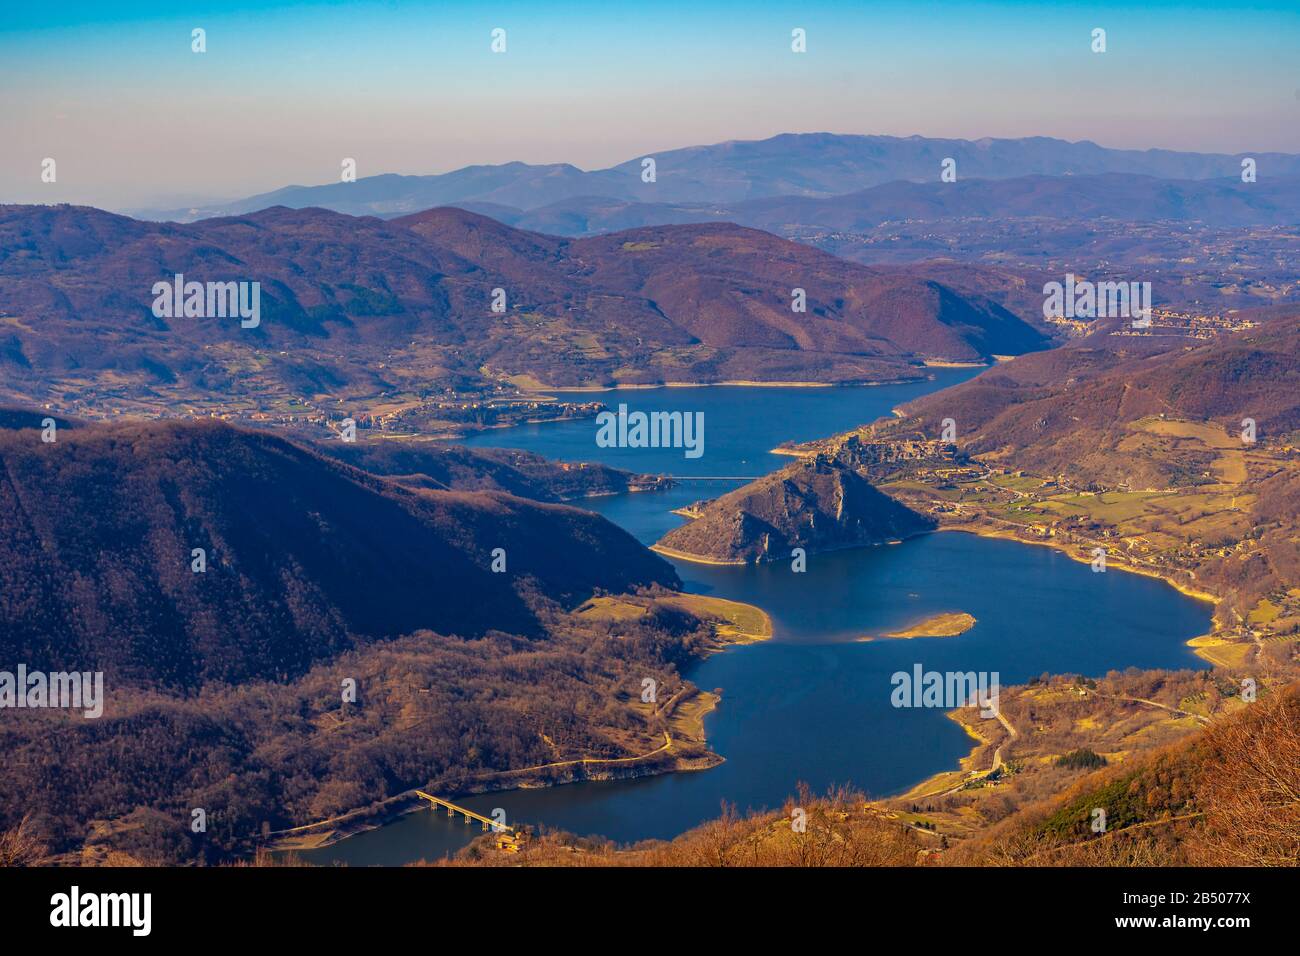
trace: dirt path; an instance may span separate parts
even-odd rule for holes
[[[1098,694],[1094,692],[1088,691],[1090,695],[1107,699],[1118,700],[1143,704],[1161,709],[1182,716],[1189,717],[1208,727],[1211,721],[1208,717],[1173,707],[1148,699],[1114,695]]]
[[[995,749],[993,760],[993,765],[989,773],[995,772],[1002,768],[1003,764],[1002,754],[1003,748],[1010,745],[1019,736],[1018,732],[1001,711],[999,710],[995,712],[995,716],[1007,731],[1009,735],[1009,739]]]

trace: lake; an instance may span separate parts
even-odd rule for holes
[[[687,675],[704,690],[721,689],[722,703],[705,721],[709,745],[727,761],[707,771],[469,796],[457,802],[487,815],[501,807],[509,820],[628,841],[674,836],[718,814],[724,800],[742,810],[779,807],[801,781],[817,792],[845,783],[877,796],[896,794],[935,773],[955,767],[972,742],[940,709],[895,709],[890,702],[892,674],[921,664],[924,670],[996,672],[1003,687],[1049,672],[1097,676],[1124,667],[1204,668],[1184,641],[1210,630],[1210,605],[1187,598],[1159,580],[1115,571],[1102,575],[1052,549],[944,531],[894,545],[809,555],[806,573],[792,573],[788,561],[756,566],[713,566],[674,562],[688,590],[761,605],[772,617],[776,636],[769,642],[729,649],[702,662]],[[704,412],[704,456],[687,460],[680,449],[597,448],[594,421],[545,423],[475,435],[466,445],[522,448],[566,460],[596,460],[635,471],[693,475],[761,475],[789,461],[767,452],[782,441],[820,438],[888,414],[899,403],[968,378],[979,369],[939,369],[930,383],[827,389],[714,387],[616,391],[597,396],[613,408],[624,401],[631,410]],[[452,853],[480,833],[479,828],[430,812],[422,812],[303,856],[308,862],[390,865]],[[736,488],[741,481],[689,480],[666,492],[617,495],[580,501],[650,544],[680,520],[671,509]],[[860,642],[856,638],[891,631],[945,610],[970,612],[978,623],[960,637]],[[592,400],[592,393],[553,393],[562,398]]]

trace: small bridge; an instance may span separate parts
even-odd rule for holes
[[[427,793],[421,790],[413,791],[417,796],[430,802],[432,810],[438,807],[445,807],[449,817],[454,818],[457,813],[463,814],[467,823],[472,819],[481,822],[483,830],[493,830],[497,832],[512,832],[510,828],[496,821],[446,800]]]

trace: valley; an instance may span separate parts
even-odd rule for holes
[[[1250,189],[1218,177],[1232,157],[1094,154],[1049,143],[1030,161],[1023,142],[949,143],[976,172],[998,153],[1005,172],[942,185],[820,170],[798,196],[758,174],[735,195],[671,175],[674,195],[653,203],[622,194],[624,171],[557,176],[612,190],[545,202],[528,167],[476,171],[451,206],[328,209],[275,204],[185,223],[146,221],[70,205],[0,207],[0,457],[8,533],[0,558],[12,583],[0,607],[7,648],[38,665],[102,668],[114,690],[102,730],[35,713],[5,726],[3,741],[25,781],[0,804],[5,820],[38,805],[113,739],[119,758],[100,788],[40,817],[50,860],[69,863],[285,861],[403,864],[484,848],[425,812],[428,791],[513,825],[599,835],[579,847],[563,836],[508,850],[535,860],[561,846],[609,860],[650,839],[668,859],[729,802],[763,816],[791,796],[867,827],[873,838],[930,863],[1075,852],[1039,831],[1021,856],[1002,839],[1086,770],[1141,764],[1240,711],[1246,683],[1272,701],[1299,675],[1300,569],[1293,518],[1300,481],[1300,416],[1288,180]],[[1038,287],[1065,274],[1131,280],[1156,288],[1152,325],[1047,314]],[[960,705],[898,710],[888,704],[891,672],[999,673],[1008,707],[989,718]],[[710,426],[688,450],[599,436],[610,406]],[[248,323],[205,317],[203,297],[224,282],[258,283]],[[194,302],[158,315],[149,290],[182,274],[201,284]],[[856,165],[861,142],[829,137],[744,145],[739,153],[813,145]],[[175,822],[196,804],[211,812],[211,836],[177,835]],[[366,190],[447,185],[382,182]]]
[[[704,772],[467,796],[463,803],[483,814],[502,807],[510,820],[630,843],[647,838],[668,839],[715,816],[721,799],[747,808],[776,807],[803,781],[819,794],[836,784],[854,783],[874,794],[904,793],[926,777],[956,765],[970,749],[966,736],[939,711],[897,711],[888,705],[888,673],[915,657],[957,669],[995,664],[1008,684],[1046,672],[1103,675],[1114,667],[1205,669],[1185,642],[1212,628],[1206,604],[1182,598],[1159,582],[1120,573],[1097,577],[1076,562],[1021,545],[947,534],[925,536],[895,547],[819,552],[811,547],[807,573],[791,574],[788,562],[728,566],[674,561],[687,589],[762,607],[772,619],[773,639],[710,657],[687,674],[701,688],[720,688],[721,698],[704,720],[710,749],[726,761]],[[888,412],[916,386],[826,390],[672,389],[630,392],[626,400],[647,407],[698,407],[728,440],[693,468],[739,470],[779,466],[783,459],[763,454],[789,437],[810,437]],[[303,856],[308,862],[396,863],[453,852],[475,838],[475,831],[430,814],[416,812],[382,828]],[[596,449],[590,422],[542,424],[475,436],[470,447],[513,446],[566,458],[580,449],[614,466],[672,467],[681,473],[686,463],[669,449]],[[677,487],[658,494],[602,496],[586,503],[651,543],[680,522],[670,511],[693,500],[697,488],[687,468]],[[977,623],[961,637],[856,643],[862,635],[896,633],[956,605],[971,613]],[[1024,615],[995,597],[1033,580],[1041,592]],[[973,370],[943,370],[940,383],[969,381]],[[820,728],[839,727],[833,743],[818,744]]]
[[[1229,355],[1279,355],[1277,334],[1292,335],[1290,317],[1263,314],[1197,345],[1148,346],[1129,359],[1127,338],[1099,330],[1068,346],[991,367],[931,367],[921,383],[817,389],[724,386],[621,391],[631,407],[702,409],[711,422],[709,455],[697,463],[671,449],[599,447],[591,392],[549,390],[545,399],[575,413],[480,430],[461,449],[412,430],[418,420],[394,415],[349,444],[328,427],[310,451],[220,423],[107,426],[71,421],[65,439],[91,463],[100,448],[131,447],[168,458],[218,455],[241,475],[270,474],[250,461],[266,455],[320,471],[303,485],[317,488],[330,469],[414,513],[447,508],[429,495],[514,493],[538,501],[582,501],[673,561],[589,591],[571,578],[543,604],[494,600],[489,623],[411,617],[374,628],[375,615],[337,604],[334,662],[268,658],[260,677],[293,689],[316,729],[295,761],[327,759],[344,733],[360,747],[394,749],[420,776],[383,769],[311,771],[328,785],[294,798],[285,793],[223,810],[224,836],[209,845],[160,845],[170,799],[151,798],[120,819],[108,805],[80,810],[102,820],[83,844],[68,829],[63,858],[103,862],[199,852],[214,860],[257,844],[317,862],[405,862],[458,850],[473,833],[447,834],[420,810],[412,785],[452,794],[481,814],[505,807],[509,819],[630,842],[674,837],[714,816],[720,798],[772,808],[803,782],[819,793],[844,783],[870,792],[869,813],[933,840],[982,845],[996,803],[1013,816],[1069,778],[1054,762],[1073,752],[1144,755],[1197,729],[1208,666],[1255,677],[1269,694],[1293,677],[1298,595],[1237,569],[1256,559],[1276,568],[1289,534],[1275,495],[1294,486],[1298,458],[1284,428],[1292,408],[1274,399],[1254,406],[1264,440],[1246,446],[1227,429],[1152,401],[1164,367],[1215,376]],[[482,627],[483,652],[515,660],[538,637],[584,661],[565,698],[620,700],[553,731],[437,758],[441,772],[411,748],[425,722],[448,712],[420,698],[458,638]],[[833,677],[843,670],[871,687],[920,646],[927,662],[945,658],[935,639],[958,656],[988,662],[1016,647],[1000,668],[1006,684],[1069,673],[1064,697],[1008,686],[1009,701],[1092,702],[1103,710],[1074,718],[1072,733],[1027,752],[1013,711],[995,721],[933,711],[912,713],[897,745],[862,739],[846,767],[845,752],[803,752],[795,742],[810,723],[886,727],[902,716]],[[1050,422],[1061,400],[1086,409],[1076,390],[1106,395],[1106,376],[1129,376],[1127,361],[1142,363],[1124,418],[1094,417],[1105,438],[1074,433],[1107,456],[1071,456],[1017,423],[1031,399]],[[113,723],[193,719],[187,705],[154,688],[130,656],[122,659],[138,690],[118,694]],[[332,711],[313,699],[340,666],[385,690],[387,705]],[[59,480],[29,455],[38,415],[14,411],[8,456],[12,481]],[[212,683],[211,638],[200,623],[194,660],[174,658],[158,671],[164,682],[201,683],[212,700],[228,694]],[[1017,580],[1033,580],[1049,599],[1028,631],[987,596],[1018,589]],[[282,744],[266,711],[265,731],[242,730],[236,774],[255,773]],[[189,731],[195,740],[233,732],[225,708],[250,706],[248,690]],[[998,554],[994,540],[1051,546],[1072,560],[1040,566],[1030,553]],[[1125,570],[1168,582],[1195,600],[1179,612]],[[1038,624],[1072,620],[1106,628],[1107,641],[1067,629],[1046,644]],[[1230,713],[1237,696],[1216,669],[1207,717]],[[657,674],[666,704],[637,705],[636,670]],[[1075,387],[1064,394],[1038,382],[1073,362]],[[759,691],[794,671],[806,676],[794,696]],[[937,425],[956,408],[962,425],[956,442],[936,441]],[[1103,739],[1122,725],[1120,705],[1146,715],[1127,737]],[[911,588],[891,598],[890,577],[919,560]],[[382,642],[357,641],[354,613],[362,613]],[[614,648],[630,632],[643,644],[632,659]],[[810,570],[791,574],[788,555],[805,548]],[[198,489],[230,487],[212,465]],[[968,547],[956,536],[926,534],[932,529],[975,532]],[[1095,602],[1116,587],[1112,617]],[[1112,575],[1089,571],[1100,549]],[[1285,379],[1290,362],[1261,365]],[[1181,638],[1168,642],[1173,620],[1185,621]],[[1213,388],[1179,393],[1203,403]],[[243,489],[250,502],[281,494]],[[479,672],[486,657],[453,665]],[[537,566],[537,585],[560,585]],[[773,745],[800,758],[773,761]],[[525,704],[520,731],[538,720]],[[1214,600],[1214,620],[1193,606]],[[1026,760],[1047,770],[1024,777]]]
[[[1236,949],[1290,929],[1288,872],[1300,867],[1300,136],[1295,3],[1068,6],[1017,2],[748,5],[495,4],[271,0],[190,8],[143,1],[9,6],[0,32],[0,772],[0,917],[19,934],[172,946],[373,946],[378,930],[422,932],[450,898],[491,913],[493,938],[523,940],[519,925],[666,903],[678,937],[716,935],[721,921],[695,903],[720,893],[772,900],[815,948],[836,910],[888,928],[942,900],[936,944],[966,946],[992,923],[1006,943],[1209,940]]]

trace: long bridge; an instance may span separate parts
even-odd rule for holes
[[[445,807],[449,817],[454,818],[457,813],[463,814],[467,823],[472,819],[480,822],[484,831],[491,829],[497,832],[513,832],[507,826],[464,807],[455,804],[449,801],[417,789],[413,792],[419,797],[429,801],[433,810],[439,807]]]

